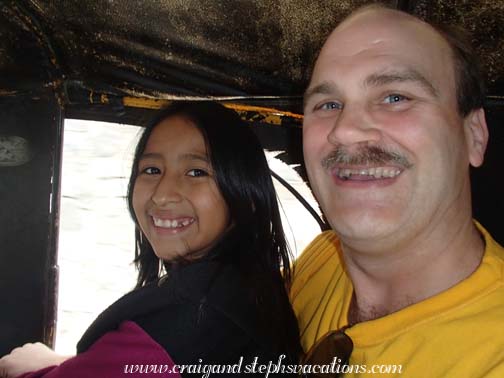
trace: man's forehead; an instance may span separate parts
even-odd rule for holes
[[[312,79],[317,76],[319,70],[324,71],[335,64],[345,63],[351,66],[359,63],[359,57],[390,56],[390,62],[395,65],[401,62],[415,66],[425,74],[433,69],[438,70],[437,64],[452,63],[452,54],[449,45],[439,33],[429,25],[420,20],[401,12],[385,9],[365,11],[350,17],[337,27],[331,34],[324,45],[316,62],[313,72]],[[426,72],[421,68],[423,64]],[[432,59],[423,59],[428,56]]]
[[[355,15],[344,21],[331,33],[322,50],[343,48],[356,51],[364,45],[371,45],[378,44],[383,40],[400,43],[429,45],[443,43],[443,39],[437,31],[426,23],[412,16],[397,11],[384,10],[370,11]]]
[[[362,30],[368,29],[381,23],[388,27],[392,27],[396,26],[403,27],[406,25],[415,25],[418,27],[425,27],[432,30],[431,26],[418,18],[409,14],[395,9],[383,8],[370,8],[355,12],[342,21],[333,31],[331,34],[343,31],[352,27],[356,27]]]

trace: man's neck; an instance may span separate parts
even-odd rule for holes
[[[390,251],[390,254],[382,254],[377,257],[352,249],[347,245],[343,245],[343,253],[347,269],[354,287],[354,295],[348,315],[350,324],[353,324],[382,317],[440,293],[455,285],[469,276],[476,270],[480,263],[484,252],[484,242],[473,222],[470,220],[449,232],[442,230],[444,237],[438,238],[432,236],[399,250]]]

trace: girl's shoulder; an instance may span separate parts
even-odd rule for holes
[[[203,260],[173,268],[163,280],[132,291],[121,298],[110,306],[95,320],[82,337],[78,345],[78,351],[84,351],[102,335],[109,331],[117,329],[123,321],[135,321],[143,328],[154,334],[159,329],[168,324],[172,334],[176,333],[178,329],[183,329],[197,323],[200,327],[203,322],[211,320],[231,323],[253,339],[261,340],[268,335],[263,335],[258,305],[246,280],[239,270],[231,264],[212,260]]]
[[[273,351],[278,342],[276,334],[270,332],[261,309],[251,293],[248,283],[239,269],[231,264],[211,260],[192,263],[172,269],[166,278],[157,283],[130,292],[112,305],[92,324],[79,343],[78,352],[85,351],[106,334],[120,329],[126,323],[133,323],[158,345],[165,350],[176,364],[198,364],[200,360],[212,364],[237,363],[242,356],[246,362],[257,358],[265,362],[277,358]]]

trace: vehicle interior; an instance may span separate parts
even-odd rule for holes
[[[306,179],[302,166],[302,99],[316,54],[329,32],[353,9],[373,1],[232,0],[184,1],[152,0],[139,2],[135,0],[2,0],[0,4],[0,273],[0,356],[27,342],[42,341],[50,345],[54,342],[58,285],[57,250],[63,133],[66,117],[138,125],[143,125],[155,111],[172,101],[193,100],[217,100],[236,110],[258,135],[265,149],[284,151],[279,157],[288,164],[300,164],[299,173]],[[502,165],[504,158],[504,2],[483,0],[396,0],[383,3],[436,23],[455,25],[469,32],[482,60],[488,91],[485,107],[490,135],[484,166],[471,172],[474,215],[500,243],[504,243],[504,230],[500,217],[504,212],[504,182]],[[321,229],[328,227],[321,221]]]

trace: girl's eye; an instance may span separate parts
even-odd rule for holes
[[[341,104],[337,102],[327,102],[316,106],[316,110],[338,110],[342,109],[342,104]]]
[[[384,99],[384,102],[388,104],[392,104],[408,100],[408,98],[402,95],[398,94],[389,94],[391,95],[387,95]]]
[[[208,172],[202,169],[192,169],[185,173],[189,176],[194,177],[199,177],[208,176]]]
[[[161,173],[161,170],[159,168],[153,167],[149,167],[142,169],[141,172],[142,173],[149,175],[156,175]]]

